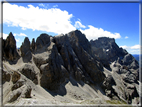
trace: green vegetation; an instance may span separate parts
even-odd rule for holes
[[[114,100],[106,100],[106,103],[111,104],[128,104],[124,101]]]

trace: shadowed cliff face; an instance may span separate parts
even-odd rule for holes
[[[112,99],[119,100],[124,100],[128,103],[133,103],[133,99],[137,103],[139,103],[138,98],[140,96],[138,87],[139,85],[138,81],[139,77],[139,66],[137,61],[125,50],[121,48],[116,44],[114,39],[104,37],[97,40],[92,40],[89,42],[84,34],[77,30],[64,35],[63,34],[53,37],[46,34],[42,34],[35,40],[33,39],[31,44],[27,36],[25,39],[20,48],[18,52],[17,52],[15,39],[11,32],[5,41],[3,39],[3,62],[9,61],[9,65],[16,64],[21,64],[21,66],[14,70],[14,74],[12,73],[10,67],[8,70],[4,65],[3,74],[3,85],[6,81],[10,81],[10,79],[16,75],[16,80],[14,80],[12,91],[15,89],[18,89],[23,86],[26,82],[20,80],[20,75],[24,75],[23,79],[24,78],[31,80],[34,84],[39,85],[45,89],[52,91],[57,89],[64,83],[65,85],[67,81],[71,78],[75,79],[79,84],[81,80],[85,84],[95,87],[97,85],[104,91],[105,95]],[[17,94],[13,95],[9,100],[11,102],[21,97],[23,97],[21,93],[19,95],[18,90]],[[30,86],[26,86],[25,91],[26,94],[25,97],[26,98],[30,97],[31,90],[32,90]],[[14,84],[19,84],[18,86]]]
[[[104,37],[100,38],[98,38],[98,39],[94,41],[92,39],[90,42],[92,47],[93,55],[100,61],[101,61],[102,64],[107,67],[108,65],[109,67],[110,62],[112,62],[118,59],[118,58],[122,59],[126,54],[128,54],[125,49],[119,48],[119,47],[115,42],[115,40],[110,38]]]
[[[7,39],[2,41],[3,52],[2,53],[4,57],[5,58],[11,61],[13,61],[19,58],[19,54],[17,52],[16,45],[16,41],[12,33],[13,32],[10,32],[8,37],[7,38]]]

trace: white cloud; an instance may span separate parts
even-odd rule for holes
[[[80,22],[82,21],[78,18],[78,19]]]
[[[129,53],[134,54],[141,54],[139,49],[134,49],[136,50],[130,50]]]
[[[125,45],[123,46],[119,46],[122,47],[124,49],[129,49],[129,47]]]
[[[12,34],[15,36],[25,36],[26,38],[27,35],[23,33],[18,34],[16,33]]]
[[[139,54],[140,50],[140,45],[129,46],[123,45],[125,46],[119,46],[122,47],[124,49],[126,49],[129,53],[134,54]]]
[[[140,49],[140,45],[129,46],[123,45],[125,46],[119,46],[125,49],[131,49],[135,50],[136,49]]]
[[[82,25],[80,21],[76,21],[74,26],[77,28],[86,28],[86,26]]]
[[[125,35],[125,39],[128,39],[130,37],[126,36]]]
[[[42,3],[40,3],[39,6],[44,7],[46,6]]]
[[[57,5],[52,6],[55,8],[59,6]]]
[[[59,34],[63,33],[67,33],[71,31],[77,29],[72,25],[70,20],[73,16],[74,15],[70,14],[65,10],[64,11],[56,8],[46,9],[41,8],[37,7],[39,6],[35,7],[32,5],[28,5],[28,7],[19,6],[17,5],[13,5],[8,3],[4,3],[3,6],[3,23],[8,25],[11,26],[21,27],[24,30],[28,29],[37,30],[43,31],[52,32]]]
[[[140,49],[140,45],[135,45],[129,48],[133,49]]]
[[[140,52],[140,50],[131,50],[131,52]]]
[[[3,39],[6,39],[8,35],[9,34],[1,33],[1,36],[3,36]],[[3,35],[2,34],[3,34]]]
[[[48,8],[49,4],[46,4],[46,5],[42,3],[41,4],[40,2],[39,7]]]
[[[21,27],[22,30],[31,29],[34,31],[35,30],[51,32],[58,34],[64,33],[64,34],[76,29],[76,28],[80,28],[81,31],[86,35],[87,39],[91,40],[92,39],[96,39],[99,37],[108,37],[117,39],[121,37],[119,33],[112,33],[108,31],[106,31],[101,28],[97,28],[91,25],[88,25],[89,28],[84,30],[81,30],[81,28],[85,28],[87,27],[82,24],[80,19],[77,20],[74,25],[72,24],[71,19],[73,16],[73,15],[68,13],[66,10],[62,10],[58,8],[42,9],[44,8],[35,7],[32,5],[28,5],[28,7],[19,6],[17,5],[13,5],[8,3],[4,3],[3,6],[3,22],[9,26],[12,26]],[[38,4],[41,6],[45,6],[45,4]],[[19,36],[25,36],[23,35],[19,35]],[[17,33],[15,36],[17,35],[18,36],[18,35]]]
[[[121,38],[120,34],[118,33],[112,33],[108,31],[106,31],[101,28],[97,28],[91,25],[88,25],[89,29],[81,30],[81,31],[86,35],[87,39],[91,40],[92,39],[97,39],[99,37],[106,37],[115,38],[116,39]]]
[[[34,31],[34,30],[38,30],[43,31],[52,32],[56,34],[59,34],[64,33],[64,34],[76,29],[77,28],[87,28],[81,22],[80,18],[79,20],[75,22],[75,25],[72,25],[71,19],[73,16],[73,15],[68,13],[66,10],[62,10],[58,8],[45,9],[37,7],[35,7],[32,5],[28,5],[28,7],[19,6],[17,5],[13,5],[8,3],[4,3],[3,6],[3,22],[9,26],[12,26],[21,27],[22,30],[31,29]],[[108,37],[117,39],[121,37],[119,33],[112,33],[108,31],[106,31],[101,28],[95,28],[94,26],[90,25],[89,24],[89,28],[84,30],[81,30],[86,36],[89,40],[93,39],[97,39],[99,37]],[[46,6],[43,4],[38,4],[41,6]],[[25,35],[18,35],[17,33],[17,36],[27,36]],[[57,5],[53,6],[56,7],[56,6]]]
[[[16,36],[18,34],[14,33],[13,36]]]
[[[20,40],[20,38],[16,39],[16,42],[19,42]]]

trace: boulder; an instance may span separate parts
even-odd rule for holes
[[[123,80],[128,83],[136,83],[137,79],[136,81],[136,77],[133,73],[132,75],[130,72],[128,74],[127,72],[125,76],[123,76]]]
[[[38,71],[36,71],[33,65],[29,64],[26,64],[22,66],[19,70],[19,72],[23,74],[25,76],[32,81],[34,82],[32,83],[38,84],[38,75],[39,75]]]
[[[9,82],[11,78],[11,76],[9,72],[4,69],[2,69],[2,81],[4,85],[4,82],[8,81]]]
[[[40,83],[42,87],[48,88],[48,87],[51,83],[53,80],[52,81],[53,77],[53,74],[54,76],[53,71],[52,73],[49,67],[49,64],[47,63],[48,64],[43,64],[40,66],[40,70],[42,75],[40,79]]]
[[[18,72],[14,71],[12,75],[12,82],[15,83],[19,80],[21,76]]]
[[[25,83],[26,82],[20,80],[18,81],[14,84],[13,85],[11,89],[12,91],[17,89],[24,85]]]
[[[17,89],[12,91],[9,97],[8,102],[13,102],[20,99],[21,98],[31,98],[31,92],[32,88],[29,86],[23,85],[23,86]]]
[[[136,89],[136,87],[130,84],[127,84],[127,86],[125,90],[126,90],[125,95],[125,99],[126,99],[128,104],[131,104],[132,103],[132,99],[139,97],[139,95]]]
[[[116,84],[112,76],[113,75],[108,75],[104,80],[103,85],[104,89],[111,90],[112,86],[115,85],[116,85]]]

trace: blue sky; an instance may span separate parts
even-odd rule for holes
[[[36,39],[41,33],[46,33],[53,36],[63,33],[67,33],[73,30],[78,29],[82,31],[86,36],[89,40],[94,39],[94,40],[100,37],[106,36],[107,37],[115,38],[117,44],[121,47],[125,48],[129,53],[134,54],[139,54],[140,50],[139,41],[139,3],[4,3],[3,6],[3,38],[6,38],[10,31],[11,32],[13,33],[16,39],[17,43],[17,47],[20,47],[26,36],[28,36],[31,42],[33,37],[34,38]]]

